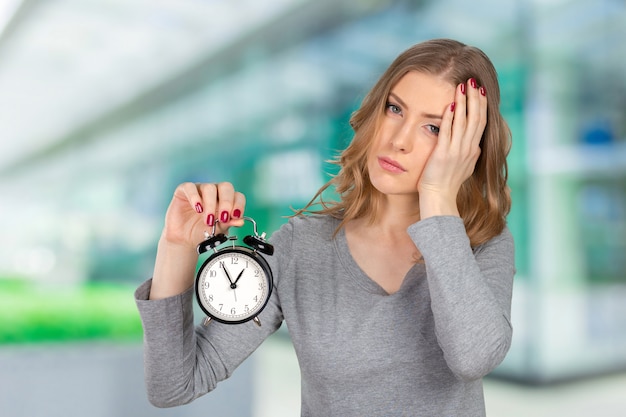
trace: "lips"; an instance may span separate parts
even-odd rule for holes
[[[378,157],[378,161],[381,168],[386,171],[394,173],[399,173],[406,172],[406,169],[396,161],[390,158],[386,157]]]

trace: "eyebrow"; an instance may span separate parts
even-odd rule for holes
[[[392,92],[390,92],[388,96],[392,98],[395,100],[404,108],[408,109],[409,107],[399,96]],[[426,113],[422,112],[422,116],[426,118],[441,120],[442,119],[442,115],[440,114],[436,114]]]

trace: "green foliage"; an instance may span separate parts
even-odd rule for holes
[[[134,288],[128,285],[104,283],[88,283],[80,285],[55,286],[21,280],[0,279],[0,344],[43,342],[56,342],[100,339],[121,341],[126,340],[137,340],[141,339],[142,329],[138,313],[134,303],[133,294]]]

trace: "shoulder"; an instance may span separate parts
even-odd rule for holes
[[[509,229],[506,225],[500,233],[486,242],[474,248],[473,251],[476,259],[480,261],[483,269],[490,267],[511,270],[511,277],[516,273],[515,260],[515,248],[513,236]]]
[[[292,276],[292,269],[303,260],[316,259],[331,247],[335,230],[340,221],[329,216],[321,215],[307,215],[303,216],[292,217],[277,230],[271,234],[269,241],[274,247],[274,254],[269,260],[272,264],[272,269],[276,272],[275,277],[284,287],[287,277]]]
[[[334,233],[340,222],[340,220],[327,215],[317,215],[301,215],[292,217],[275,232],[271,236],[271,240],[279,240],[290,239],[296,236],[298,240],[308,240],[312,239],[317,241],[322,240],[332,240]]]
[[[514,239],[512,233],[506,224],[501,232],[486,242],[474,248],[474,252],[477,253],[496,247],[500,248],[502,250],[507,251],[514,252]]]

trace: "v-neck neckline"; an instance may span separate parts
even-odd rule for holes
[[[358,286],[370,293],[382,296],[393,297],[406,291],[406,288],[415,277],[418,269],[424,268],[424,264],[418,262],[408,270],[398,290],[392,293],[387,292],[383,287],[366,274],[353,257],[348,244],[345,229],[342,227],[338,232],[335,238],[335,246],[338,256],[349,275]]]

